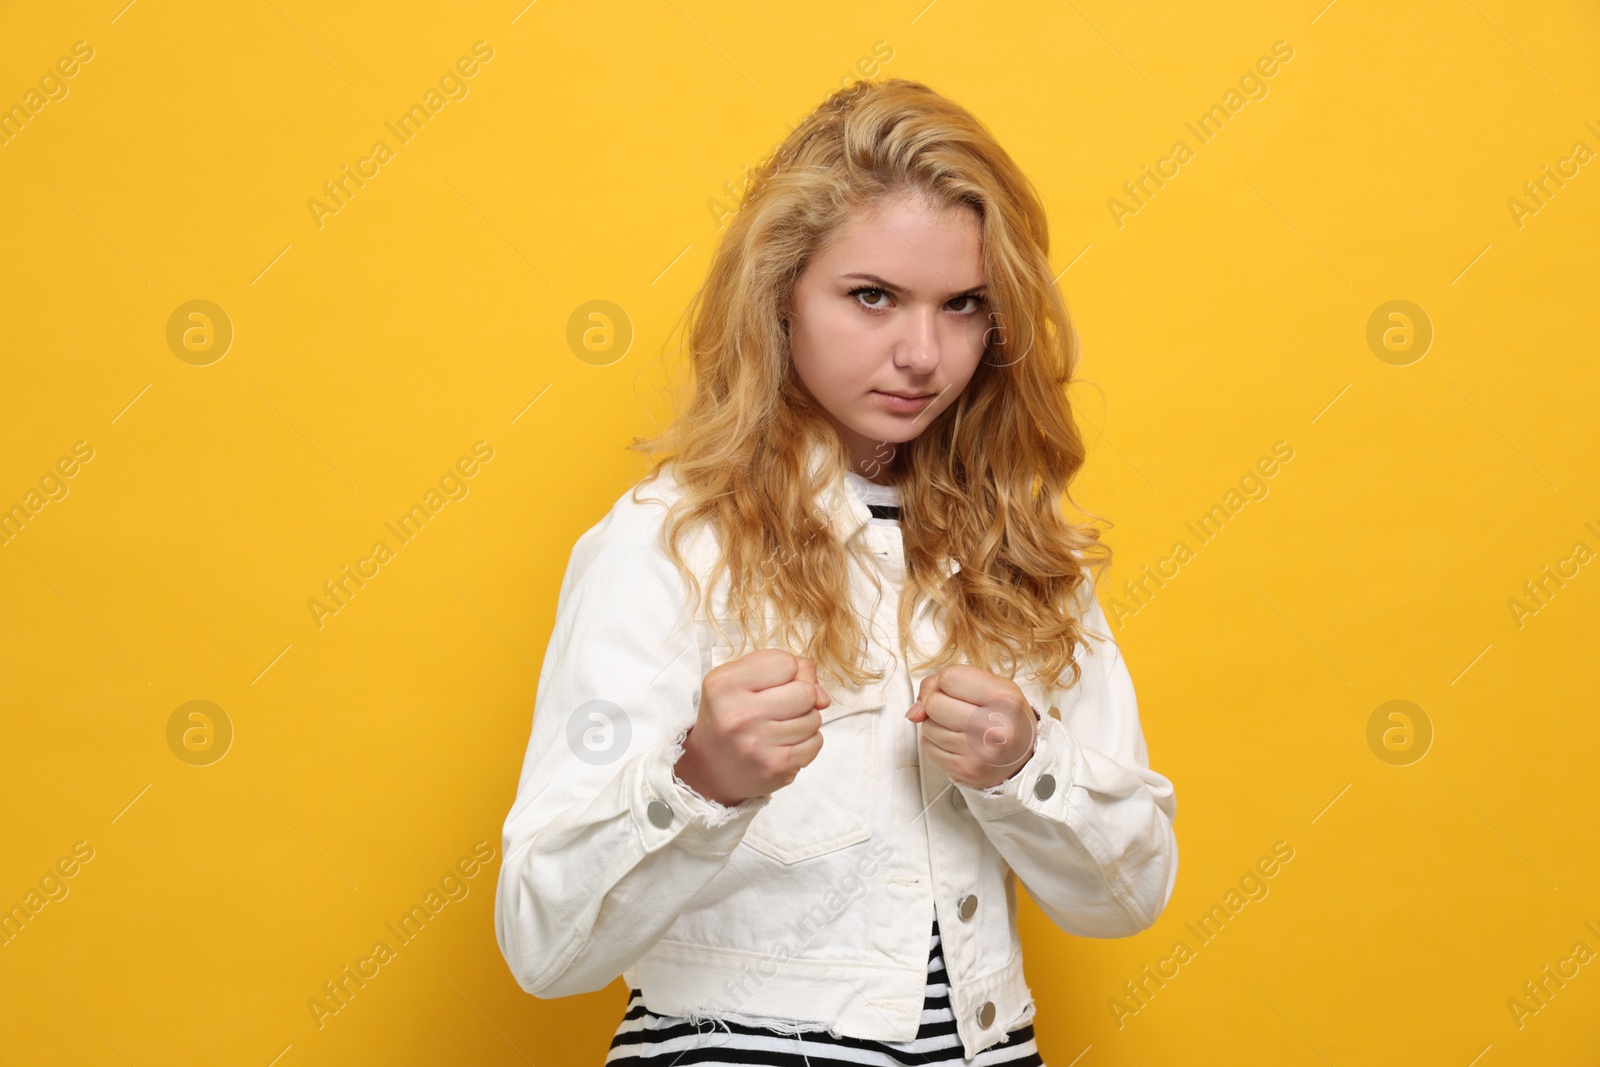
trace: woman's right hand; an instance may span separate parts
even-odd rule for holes
[[[814,759],[823,744],[820,710],[831,704],[831,698],[817,682],[815,662],[781,649],[762,649],[714,667],[703,679],[697,719],[684,741],[684,751],[675,768],[679,779],[704,797],[729,807],[751,798],[764,795],[791,783],[800,771]]]

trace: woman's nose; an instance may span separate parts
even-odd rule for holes
[[[939,329],[939,315],[937,309],[923,309],[912,313],[907,317],[906,335],[901,342],[898,363],[920,373],[930,372],[938,366],[941,356]]]

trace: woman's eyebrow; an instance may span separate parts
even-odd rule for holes
[[[894,292],[904,292],[903,287],[874,274],[863,272],[853,272],[839,276],[841,280],[848,280],[857,279],[867,281],[887,291]],[[951,298],[978,293],[986,289],[986,283],[980,282],[979,284],[959,292],[951,294]]]

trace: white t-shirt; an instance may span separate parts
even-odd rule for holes
[[[845,479],[850,488],[868,505],[878,504],[898,507],[901,503],[901,495],[898,487],[890,485],[883,485],[873,482],[852,470],[846,470]],[[899,526],[898,520],[893,518],[880,518],[874,515],[868,522],[879,525]]]

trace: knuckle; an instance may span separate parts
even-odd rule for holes
[[[715,666],[702,680],[702,697],[719,704],[724,703],[734,690],[736,682],[732,668],[734,663],[730,662]]]

